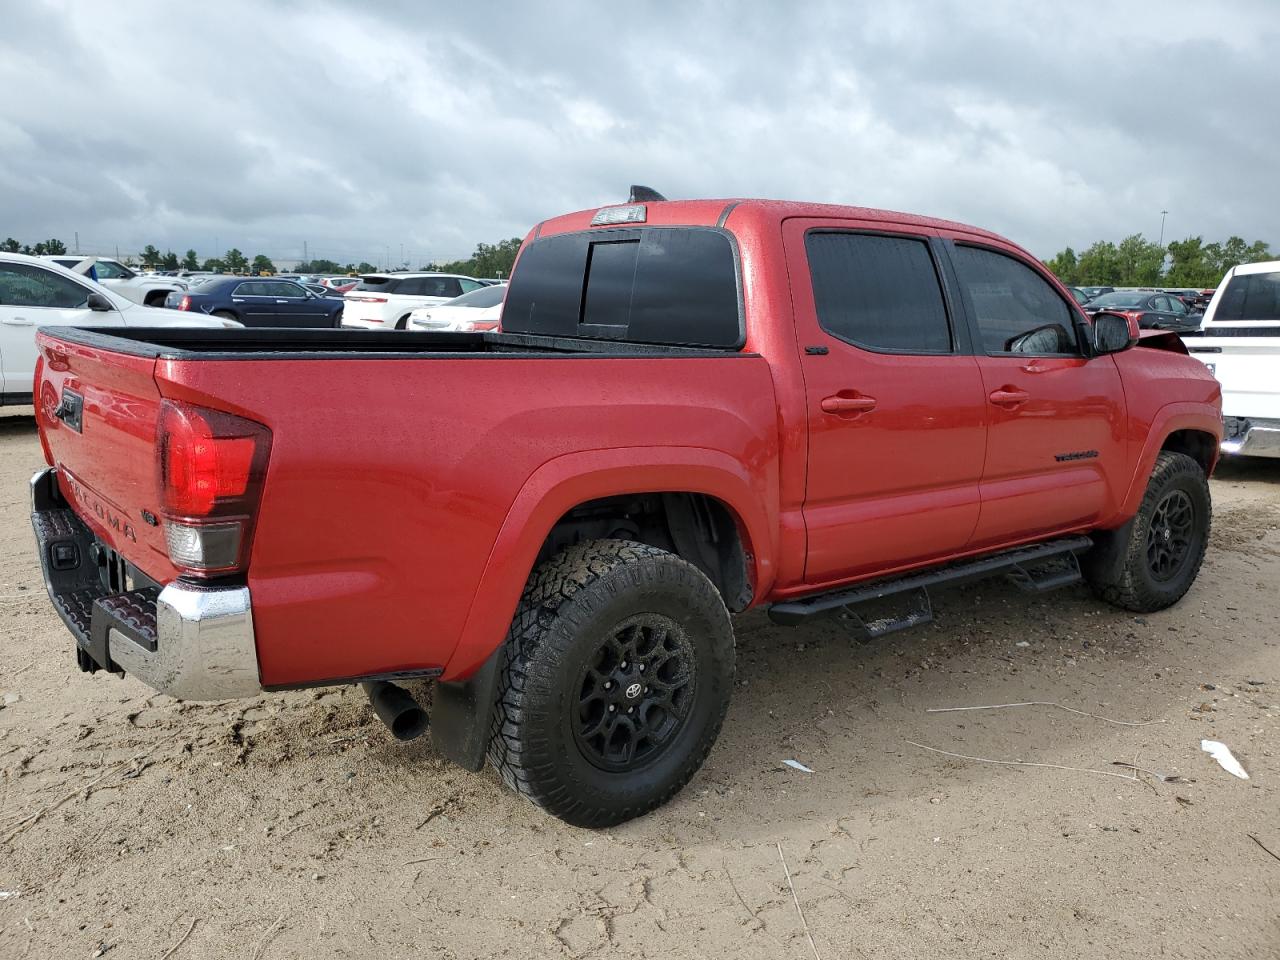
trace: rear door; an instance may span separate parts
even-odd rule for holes
[[[266,281],[243,281],[232,290],[231,299],[246,326],[266,327],[274,326],[276,321],[276,297],[272,296],[270,288],[274,285]]]
[[[808,541],[805,581],[816,585],[934,560],[963,550],[977,524],[987,416],[981,376],[965,330],[951,308],[942,281],[936,240],[923,233],[849,221],[794,219],[783,224],[808,413],[808,465],[804,510]]]
[[[1088,358],[1082,348],[1083,319],[1075,305],[1037,268],[1013,251],[959,240],[947,246],[975,345],[989,424],[981,490],[982,508],[973,547],[993,547],[1085,525],[1115,508],[1127,485],[1124,401],[1119,373],[1111,356]]]
[[[0,393],[24,397],[32,393],[37,354],[34,331],[41,326],[83,325],[90,322],[121,322],[121,314],[116,311],[93,312],[85,305],[92,288],[54,271],[34,264],[0,261]]]

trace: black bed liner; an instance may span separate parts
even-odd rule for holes
[[[237,328],[219,329],[186,327],[128,328],[47,327],[42,331],[71,343],[135,356],[174,360],[371,359],[396,359],[433,357],[459,359],[573,358],[704,357],[755,357],[759,355],[718,348],[642,344],[614,341],[492,332],[475,333],[394,331],[311,328]]]

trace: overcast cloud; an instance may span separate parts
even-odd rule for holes
[[[1280,192],[1273,175],[1280,152],[1280,112],[1272,103],[1280,76],[1280,3],[1174,3],[598,3],[73,3],[0,1],[0,234],[32,243],[53,235],[88,252],[132,254],[147,243],[210,257],[231,246],[285,260],[308,253],[341,261],[412,260],[467,257],[477,242],[521,235],[546,216],[624,199],[628,183],[648,183],[671,197],[763,196],[877,206],[962,220],[1002,232],[1039,254],[1137,232],[1158,236],[1161,210],[1169,210],[1165,239],[1236,234],[1280,245]]]

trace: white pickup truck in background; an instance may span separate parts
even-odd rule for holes
[[[1221,448],[1222,454],[1280,457],[1280,260],[1238,265],[1228,270],[1206,310],[1199,334],[1185,339],[1190,353],[1206,364],[1222,385],[1224,432]]]
[[[185,293],[188,288],[187,281],[175,277],[138,274],[120,261],[108,257],[65,255],[46,256],[46,258],[74,272],[89,276],[91,267],[98,282],[118,294],[140,305],[160,308],[165,306],[166,298],[170,292]]]

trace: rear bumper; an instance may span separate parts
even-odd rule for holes
[[[394,322],[370,319],[352,318],[346,317],[345,312],[341,319],[340,326],[345,327],[367,329],[376,329],[381,330],[394,328]]]
[[[108,561],[105,549],[59,495],[54,470],[46,468],[31,479],[32,521],[45,585],[53,605],[76,640],[79,664],[86,670],[104,669],[130,673],[160,692],[188,700],[210,700],[252,696],[261,693],[249,588],[242,586],[209,588],[177,581],[161,588],[117,560]],[[115,577],[116,587],[107,586]]]
[[[1220,449],[1223,454],[1280,458],[1280,420],[1268,420],[1233,417],[1227,417],[1224,422],[1224,437]]]

